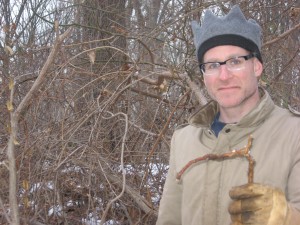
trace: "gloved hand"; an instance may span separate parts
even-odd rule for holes
[[[280,189],[265,185],[254,183],[244,185],[232,188],[229,193],[230,196],[233,200],[229,206],[229,213],[230,213],[232,222],[231,225],[285,225],[289,225],[290,216],[289,213],[289,208],[284,193]]]

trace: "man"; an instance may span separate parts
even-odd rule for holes
[[[206,12],[201,28],[196,22],[192,22],[192,28],[199,62],[205,85],[209,94],[213,100],[189,118],[189,125],[176,130],[172,138],[170,158],[170,165],[162,197],[158,216],[157,225],[227,225],[231,224],[274,225],[300,225],[300,119],[288,111],[275,106],[268,93],[264,90],[258,87],[258,82],[263,70],[263,64],[260,51],[261,47],[261,28],[254,20],[246,19],[238,6],[234,6],[225,17],[216,17],[211,11]],[[251,148],[247,148],[251,156],[255,160],[254,171],[254,182],[247,180],[248,161],[246,157],[225,157],[225,155],[233,155],[240,149],[245,149],[251,137],[252,142]],[[191,164],[191,161],[202,156],[209,156],[206,160]]]

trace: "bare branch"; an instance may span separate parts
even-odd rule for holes
[[[32,100],[35,94],[36,95],[48,73],[47,73],[55,58],[59,50],[62,43],[71,33],[73,29],[70,26],[63,34],[58,37],[41,71],[30,90],[29,91],[23,99],[17,108],[14,114],[15,114],[15,119],[18,121],[20,119],[20,115],[24,112]]]
[[[141,209],[147,214],[152,214],[156,216],[157,216],[157,211],[151,207],[151,204],[145,199],[136,191],[130,185],[126,184],[125,187],[125,192],[131,196],[132,198]],[[113,175],[107,176],[107,178],[115,184],[121,186],[123,182],[120,179]]]
[[[264,43],[262,47],[265,47],[274,43],[282,39],[291,33],[295,31],[300,28],[300,23],[299,23],[292,28],[283,33],[274,39],[265,43]]]
[[[253,183],[254,171],[254,162],[255,162],[250,154],[250,149],[252,144],[252,140],[253,140],[252,136],[249,136],[247,145],[243,148],[238,150],[233,150],[230,152],[222,154],[208,154],[197,158],[190,161],[178,172],[176,176],[176,180],[180,181],[181,177],[188,168],[189,168],[196,163],[203,161],[209,160],[213,160],[222,161],[222,160],[234,158],[239,157],[244,157],[248,160],[249,164],[248,171],[248,183]]]

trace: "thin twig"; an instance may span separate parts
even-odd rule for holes
[[[146,168],[150,165],[152,157],[156,149],[168,128],[172,118],[178,107],[183,100],[190,92],[191,91],[187,91],[179,100],[176,105],[173,109],[168,118],[164,126],[155,142],[147,157],[147,163],[145,168]],[[147,170],[146,171],[146,172],[144,176],[143,175],[143,180],[148,177],[149,171],[151,169]]]
[[[0,214],[2,216],[4,216],[8,223],[9,224],[11,224],[11,221],[8,214],[6,210],[7,210],[4,206],[1,196],[0,199],[0,206],[2,210],[3,213]]]
[[[300,23],[298,24],[292,28],[285,32],[280,35],[276,38],[263,44],[262,48],[263,47],[265,47],[274,43],[282,39],[286,36],[293,32],[294,31],[300,28]]]
[[[190,161],[178,172],[176,176],[176,180],[180,181],[181,178],[185,171],[194,164],[200,162],[200,161],[213,160],[221,161],[222,160],[234,158],[239,157],[244,157],[248,160],[249,164],[248,171],[248,183],[253,183],[254,171],[254,166],[255,162],[253,158],[250,153],[250,149],[252,144],[253,137],[249,135],[247,146],[241,149],[237,150],[233,150],[229,152],[222,154],[207,154],[203,156],[197,158]]]
[[[80,146],[78,147],[74,150],[74,151],[67,155],[67,157],[63,160],[61,160],[63,161],[59,163],[54,170],[54,171],[58,170],[59,167],[65,163],[67,159],[68,159],[75,153],[84,146]]]

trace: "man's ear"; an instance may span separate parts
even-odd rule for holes
[[[263,71],[263,65],[256,57],[254,60],[254,72],[256,77],[259,78],[261,75]]]

